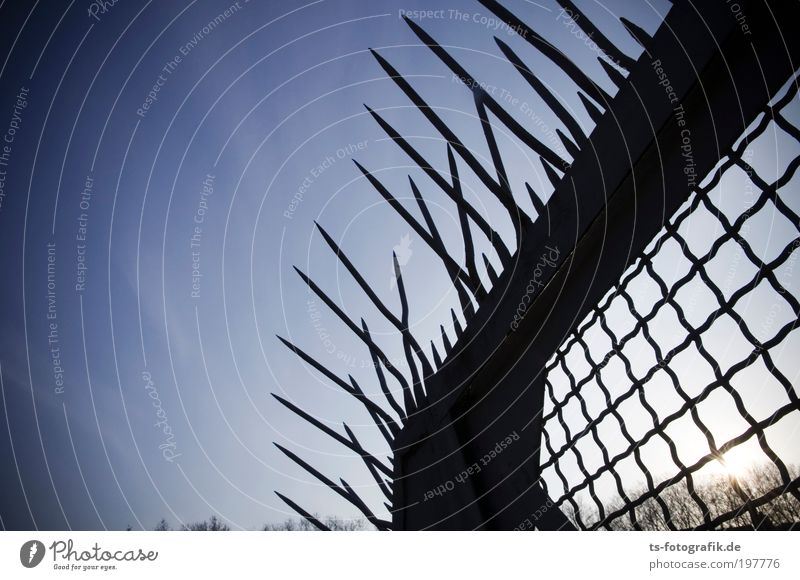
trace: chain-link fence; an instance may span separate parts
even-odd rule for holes
[[[542,456],[543,481],[551,498],[583,529],[792,528],[800,519],[800,447],[800,405],[797,382],[800,376],[798,314],[800,310],[800,270],[793,272],[800,250],[800,189],[795,175],[800,161],[800,106],[797,95],[797,77],[792,78],[719,162],[610,291],[560,347],[548,363]],[[684,149],[687,179],[693,179],[690,136]]]

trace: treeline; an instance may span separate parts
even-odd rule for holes
[[[737,477],[719,476],[695,482],[693,494],[683,480],[666,488],[656,497],[649,498],[635,508],[636,523],[640,529],[657,531],[675,529],[684,530],[702,527],[707,521],[700,503],[704,504],[710,521],[723,516],[718,529],[800,529],[800,467],[791,464],[787,467],[791,482],[787,489],[777,468],[771,465],[762,465],[751,468],[746,474]],[[601,518],[596,506],[590,507],[576,499],[578,517],[573,506],[567,501],[561,506],[568,518],[580,529],[592,528]],[[185,524],[173,529],[164,518],[155,527],[156,532],[175,529],[186,531],[229,531],[231,526],[213,514],[208,520]],[[604,516],[620,511],[620,515],[602,527],[613,530],[636,530],[625,502],[619,499],[604,505]],[[330,516],[322,517],[315,514],[316,518],[332,531],[358,531],[375,530],[374,526],[364,519],[347,519]],[[289,518],[280,523],[262,525],[262,531],[317,531],[316,527],[303,518],[293,519]],[[631,501],[648,493],[648,489],[643,486],[626,493]],[[748,502],[752,502],[749,510],[742,507]]]
[[[777,468],[771,465],[760,465],[752,468],[738,477],[716,476],[698,483],[695,479],[694,494],[690,492],[684,480],[668,487],[657,496],[648,499],[635,508],[636,523],[643,530],[671,530],[670,524],[678,530],[693,529],[702,526],[707,522],[698,500],[704,503],[710,520],[723,517],[718,529],[800,529],[800,491],[800,468],[796,465],[787,466],[791,483],[787,488]],[[576,517],[574,508],[568,505],[564,512],[578,528],[592,528],[600,519],[598,509],[577,501],[580,520]],[[635,530],[628,508],[623,514],[609,522],[604,528],[615,530]],[[620,499],[604,506],[606,516],[625,508],[626,504]],[[627,493],[632,502],[649,491],[643,486]],[[751,501],[749,509],[745,507]],[[757,501],[764,498],[764,502]]]
[[[174,530],[187,531],[231,531],[230,526],[216,515],[212,515],[209,519],[191,523],[183,524],[175,529],[163,517],[154,528],[154,531],[170,531]],[[370,523],[363,519],[345,519],[332,516],[322,517],[314,515],[332,531],[370,531],[376,529]],[[283,522],[275,524],[264,524],[260,530],[267,531],[318,531],[316,527],[303,518],[297,519],[286,518]],[[128,530],[132,529],[129,525]]]

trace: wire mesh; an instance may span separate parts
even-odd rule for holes
[[[797,469],[800,404],[798,400],[800,284],[793,283],[793,267],[800,253],[800,191],[795,173],[800,163],[800,110],[795,74],[757,117],[613,287],[560,346],[548,362],[541,452],[542,480],[551,498],[583,529],[793,528],[800,519],[800,474]]]

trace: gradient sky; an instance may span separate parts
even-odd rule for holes
[[[390,264],[392,249],[401,247],[415,333],[427,345],[458,300],[424,245],[358,173],[353,158],[371,170],[402,200],[411,196],[406,175],[414,174],[458,260],[458,218],[449,202],[383,133],[362,105],[374,107],[413,141],[436,167],[447,167],[444,143],[369,54],[372,47],[390,60],[482,158],[488,156],[469,92],[399,19],[399,10],[444,10],[445,16],[418,21],[478,78],[518,99],[514,115],[544,142],[559,148],[553,129],[563,128],[502,56],[492,36],[505,40],[538,72],[585,126],[592,127],[571,82],[511,31],[493,28],[490,14],[476,2],[318,0],[314,2],[199,0],[175,2],[119,1],[104,13],[76,0],[59,8],[8,2],[0,3],[0,43],[7,58],[0,69],[0,130],[7,131],[21,89],[26,97],[12,146],[0,218],[3,282],[0,292],[0,358],[3,398],[0,419],[1,515],[4,528],[96,529],[151,528],[164,516],[174,525],[218,514],[235,528],[252,529],[293,516],[272,491],[285,492],[309,511],[349,517],[355,510],[276,451],[273,441],[289,446],[329,476],[344,477],[377,507],[380,496],[360,460],[281,407],[269,394],[278,392],[337,428],[345,420],[378,455],[388,453],[361,407],[279,344],[276,333],[291,339],[345,378],[349,372],[372,393],[377,390],[368,352],[294,274],[292,264],[309,273],[355,320],[363,316],[391,356],[400,356],[398,338],[334,258],[313,226],[321,222],[391,308],[400,312]],[[601,86],[612,87],[592,52],[558,21],[555,3],[514,1],[509,7],[577,61]],[[579,3],[630,56],[641,51],[614,18],[622,14],[653,34],[668,4],[617,1]],[[511,136],[502,141],[515,191],[527,180],[546,199],[550,192],[539,162]],[[510,225],[470,174],[464,176],[469,199],[508,237]],[[48,255],[55,263],[55,319],[48,319]],[[54,343],[63,372],[63,391],[59,393],[53,369]],[[76,289],[80,259],[86,267],[84,289]],[[58,343],[47,341],[55,321]],[[469,15],[465,21],[453,17],[452,8]],[[91,195],[81,198],[90,177]]]

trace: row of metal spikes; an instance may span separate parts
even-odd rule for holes
[[[409,184],[426,225],[416,220],[373,174],[356,161],[356,166],[380,195],[440,259],[455,288],[467,325],[488,292],[479,275],[471,229],[476,226],[490,242],[504,270],[519,250],[522,227],[531,220],[516,203],[487,112],[491,112],[507,129],[538,155],[547,177],[554,189],[561,179],[555,167],[567,171],[570,164],[525,129],[443,48],[417,24],[406,18],[407,24],[422,42],[473,91],[475,104],[497,177],[493,178],[479,160],[393,66],[376,51],[370,50],[381,67],[447,142],[449,179],[435,170],[422,154],[376,111],[365,105],[380,127],[455,204],[458,211],[464,247],[465,265],[461,265],[449,254],[424,198],[413,178],[409,175]],[[277,337],[304,361],[362,403],[390,447],[409,417],[421,409],[439,393],[428,393],[424,382],[443,365],[453,348],[444,327],[440,326],[444,352],[442,357],[431,340],[432,364],[409,328],[409,307],[401,270],[395,254],[393,258],[402,315],[396,316],[380,299],[344,252],[320,225],[316,225],[324,240],[377,309],[401,334],[411,381],[391,363],[385,353],[374,341],[364,320],[358,325],[302,271],[295,269],[306,284],[346,325],[368,347],[382,393],[397,419],[369,398],[354,378],[348,375],[349,382],[343,380],[297,346],[282,338]],[[597,124],[603,113],[587,95],[607,109],[612,96],[599,86],[569,59],[496,1],[478,0],[569,76],[579,88],[578,95],[591,119]],[[555,130],[573,160],[590,135],[560,101],[507,44],[495,37],[500,50],[563,124],[569,134]],[[489,222],[464,198],[455,152],[507,211],[515,228],[517,244],[512,253]],[[278,395],[273,395],[284,406],[361,457],[387,501],[384,506],[392,513],[394,467],[391,456],[387,465],[366,450],[347,425],[343,424],[346,437]],[[380,530],[391,529],[391,522],[378,518],[345,480],[333,482],[296,455],[276,443],[277,447],[294,462],[350,503]],[[636,61],[622,53],[570,0],[558,0],[559,4],[619,67],[629,69]],[[287,497],[275,492],[287,505],[319,529],[327,529],[324,524]],[[621,23],[643,48],[650,41],[647,33],[622,17]],[[616,86],[620,86],[626,77],[602,57],[597,58]],[[527,182],[527,191],[538,216],[547,213],[546,204]],[[403,397],[402,405],[392,396],[383,368],[401,385]],[[485,272],[493,287],[499,277],[486,254],[481,254]],[[456,312],[450,309],[457,340],[464,332]]]

